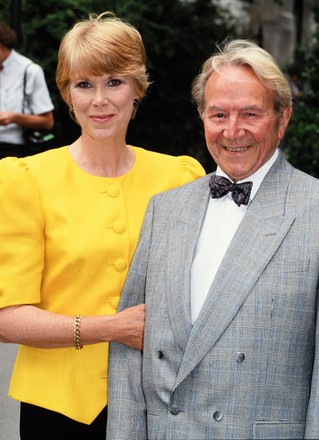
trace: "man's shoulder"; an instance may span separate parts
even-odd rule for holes
[[[295,180],[308,182],[312,184],[313,185],[318,186],[319,184],[319,178],[313,176],[297,168],[293,167],[293,179]]]
[[[288,162],[286,158],[281,156],[267,175],[261,185],[260,194],[264,197],[268,194],[269,200],[280,199],[284,199],[286,204],[286,210],[290,209],[293,214],[297,214],[310,207],[319,207],[319,179],[304,172]]]
[[[296,194],[300,195],[300,197],[304,197],[303,195],[307,194],[311,194],[313,200],[319,200],[319,179],[306,173],[301,170],[297,168],[293,167],[290,183],[290,191]]]
[[[19,64],[21,67],[25,67],[32,63],[33,63],[33,61],[24,55],[14,50],[12,50],[11,56],[15,63]]]
[[[280,153],[279,157],[265,178],[265,182],[269,182],[269,180],[278,182],[278,183],[286,181],[288,182],[290,190],[300,192],[309,191],[309,188],[319,188],[319,179],[306,173],[290,163],[282,153]]]
[[[42,70],[42,68],[38,63],[16,51],[12,51],[12,58],[14,62],[15,66],[19,66],[20,69],[24,71],[25,71],[26,69],[29,74],[35,74],[40,71]]]

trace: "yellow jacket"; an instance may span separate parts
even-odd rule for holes
[[[89,175],[79,168],[72,159],[66,146],[24,159],[7,158],[0,161],[0,307],[18,304],[33,304],[45,310],[67,315],[107,315],[115,313],[122,288],[137,241],[144,214],[149,200],[153,194],[187,183],[205,174],[204,170],[196,160],[187,156],[174,157],[132,147],[136,157],[134,167],[125,175],[113,179]],[[73,348],[45,349],[20,346],[12,375],[9,394],[12,398],[56,411],[83,423],[91,423],[107,403],[107,379],[108,343],[87,345],[81,351]]]

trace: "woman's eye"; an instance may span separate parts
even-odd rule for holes
[[[86,81],[81,81],[77,83],[76,87],[81,88],[88,88],[90,87],[90,83]]]
[[[109,80],[108,82],[108,86],[113,87],[120,86],[118,85],[122,84],[122,81],[119,79],[114,78],[114,79]]]

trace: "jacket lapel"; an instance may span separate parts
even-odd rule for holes
[[[227,251],[209,291],[206,300],[194,325],[188,333],[188,338],[183,360],[176,381],[175,387],[187,376],[214,345],[234,318],[240,307],[253,288],[256,282],[276,251],[292,225],[294,218],[285,216],[285,199],[288,188],[290,175],[292,167],[280,156],[265,178],[257,194],[249,207],[241,224]],[[183,291],[179,290],[179,306],[182,302],[181,298],[185,297],[185,292],[190,292],[190,283],[183,281]],[[182,269],[178,275],[181,283],[186,271]],[[191,262],[187,261],[187,272],[190,272]],[[195,251],[194,243],[191,250]],[[196,235],[197,242],[199,230]],[[194,253],[192,252],[191,261]]]
[[[172,226],[168,240],[169,246],[169,251],[167,254],[166,266],[168,275],[165,281],[170,283],[165,290],[169,296],[166,303],[170,304],[169,311],[169,319],[177,342],[183,350],[185,350],[192,328],[191,317],[190,294],[190,283],[191,267],[202,223],[205,215],[210,194],[208,188],[209,177],[207,176],[196,181],[196,185],[191,185],[190,193],[186,195],[186,202],[182,207],[177,219]],[[189,189],[185,187],[186,192]]]

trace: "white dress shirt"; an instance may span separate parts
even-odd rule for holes
[[[223,197],[218,199],[210,198],[206,214],[200,234],[191,271],[191,308],[192,324],[197,319],[210,287],[214,279],[218,269],[231,241],[235,234],[244,216],[248,206],[243,205],[237,206],[233,200],[230,192]],[[278,151],[277,149],[270,159],[259,169],[255,173],[244,180],[253,182],[249,204],[256,194],[264,178],[278,156]],[[215,174],[229,178],[218,166]],[[243,181],[239,181],[236,183],[242,183]]]

